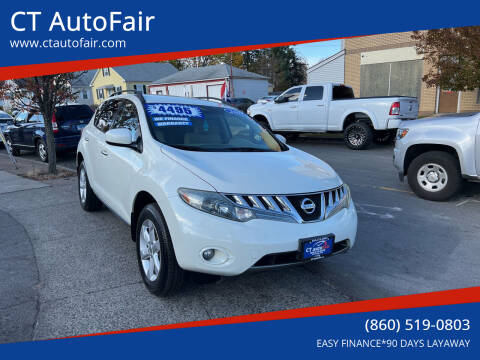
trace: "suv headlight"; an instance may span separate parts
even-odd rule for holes
[[[408,134],[409,130],[408,128],[399,128],[397,129],[396,140],[399,140],[406,136]]]
[[[197,209],[208,213],[217,216],[241,222],[245,222],[255,218],[255,215],[253,211],[249,209],[237,206],[220,194],[215,192],[195,190],[183,188],[179,188],[178,191],[180,198],[187,204]]]

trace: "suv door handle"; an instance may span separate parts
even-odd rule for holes
[[[323,104],[317,104],[318,107],[323,107],[325,105]]]
[[[89,141],[89,138],[87,137],[84,138],[85,141]]]
[[[291,106],[289,107],[293,109],[297,107],[296,105],[295,106]]]
[[[102,151],[101,149],[101,154],[105,156],[108,156],[108,152],[107,151],[103,149]]]

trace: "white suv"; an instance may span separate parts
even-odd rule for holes
[[[158,295],[165,295],[180,288],[186,271],[220,275],[237,275],[249,270],[304,263],[347,251],[354,244],[357,230],[357,215],[347,186],[330,166],[317,158],[285,144],[283,139],[264,129],[244,113],[226,105],[189,98],[151,95],[121,94],[106,99],[84,130],[77,150],[78,184],[81,207],[87,211],[99,209],[104,204],[131,226],[131,237],[136,243],[139,267],[147,289]]]

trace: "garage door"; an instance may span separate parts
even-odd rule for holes
[[[219,85],[207,85],[207,95],[208,97],[221,98],[221,92],[222,84],[217,84]]]
[[[420,98],[421,86],[421,80],[423,72],[423,60],[411,60],[405,61],[369,64],[361,65],[361,84],[360,97],[391,96],[411,96]]]

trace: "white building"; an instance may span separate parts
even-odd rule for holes
[[[321,61],[307,69],[307,83],[319,83],[323,82],[344,83],[345,75],[345,50],[341,50],[335,54]]]
[[[268,95],[268,81],[267,77],[240,69],[226,64],[219,64],[210,66],[195,68],[189,68],[155,81],[149,87],[150,94],[170,95],[192,97],[205,97],[222,98],[222,86],[229,89],[229,96],[233,98],[247,98],[255,102],[261,97]]]
[[[85,104],[91,106],[93,105],[92,83],[95,73],[96,75],[97,70],[88,70],[72,82],[71,87],[72,85],[72,92],[76,94],[76,101],[74,102],[81,104]]]

